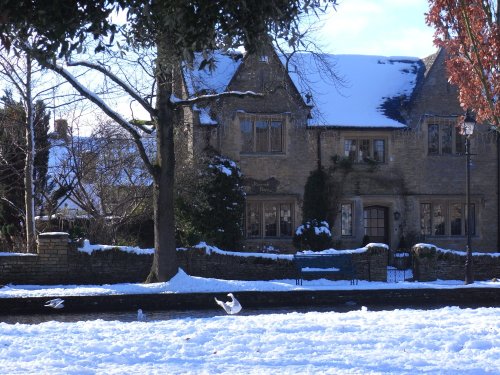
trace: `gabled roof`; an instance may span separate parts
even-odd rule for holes
[[[225,53],[215,53],[213,57],[215,64],[215,68],[212,72],[206,67],[203,69],[190,69],[186,66],[183,70],[186,86],[189,97],[199,94],[216,93],[220,93],[225,91],[229,83],[235,74],[243,59],[242,53],[234,52],[227,52]],[[200,66],[200,64],[203,59],[202,54],[196,54],[193,64],[194,67]]]
[[[419,73],[423,66],[422,62],[418,58],[412,57],[391,57],[360,55],[322,55],[342,81],[335,84],[322,73],[314,59],[313,54],[294,54],[289,64],[290,76],[299,91],[304,95],[309,94],[314,105],[309,126],[389,128],[401,128],[405,127],[400,111],[404,105],[408,103],[416,85]]]
[[[338,55],[322,54],[321,58],[328,62],[342,82],[333,82],[326,77],[311,53],[295,53],[288,63],[289,75],[298,91],[303,96],[304,102],[313,106],[308,126],[321,126],[349,128],[406,128],[401,111],[409,102],[418,80],[424,68],[422,61],[415,57],[393,57],[358,55]],[[225,90],[236,73],[243,59],[241,54],[214,54],[215,66],[213,71],[184,69],[186,84],[189,96],[203,93],[219,93]],[[283,65],[285,60],[281,57]]]

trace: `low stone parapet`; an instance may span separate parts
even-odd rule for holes
[[[417,281],[454,280],[461,280],[465,278],[465,267],[466,251],[447,250],[438,248],[430,244],[416,244],[412,249],[412,268],[414,279]],[[488,280],[500,278],[500,253],[481,253],[473,252],[473,272],[475,280]]]
[[[39,234],[37,254],[20,254],[9,256],[0,256],[0,284],[106,284],[145,281],[149,273],[153,259],[152,253],[142,251],[132,252],[116,247],[107,246],[103,248],[97,247],[89,252],[80,251],[75,243],[69,242],[67,233],[54,232]],[[193,276],[234,280],[266,280],[293,279],[298,275],[291,254],[245,253],[225,251],[205,245],[177,251],[177,260],[180,267]],[[378,281],[387,281],[388,246],[381,244],[369,244],[364,248],[352,250],[326,250],[329,251],[350,253],[356,270],[356,276],[359,280]]]
[[[387,281],[388,252],[389,250],[386,244],[371,243],[359,250],[365,250],[360,252],[353,252],[353,260],[356,270],[357,278],[361,280],[376,281]]]

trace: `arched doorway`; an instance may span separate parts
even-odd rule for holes
[[[365,236],[368,236],[369,242],[382,243],[389,244],[388,217],[388,208],[381,206],[368,206],[364,208],[364,212],[363,216],[364,220],[364,232]]]

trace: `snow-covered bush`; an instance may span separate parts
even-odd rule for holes
[[[235,250],[240,248],[243,234],[244,194],[242,183],[242,177],[240,169],[234,161],[219,155],[214,155],[203,159],[200,165],[199,174],[191,186],[190,194],[178,200],[177,205],[178,239],[182,245],[190,245],[201,240],[224,249]]]
[[[296,229],[293,239],[293,243],[295,247],[302,250],[304,249],[318,251],[332,247],[332,236],[328,222],[313,219],[307,221]]]

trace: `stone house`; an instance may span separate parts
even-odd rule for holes
[[[208,106],[195,106],[192,114],[192,136],[189,141],[192,156],[210,146],[237,162],[242,169],[247,195],[245,219],[245,236],[247,249],[260,249],[270,246],[290,250],[293,232],[301,222],[301,209],[305,183],[310,173],[320,165],[330,174],[331,224],[337,249],[359,247],[364,242],[384,242],[394,250],[404,243],[427,242],[443,247],[458,249],[465,247],[465,173],[464,138],[457,127],[464,112],[459,106],[456,89],[448,83],[444,64],[445,52],[441,50],[426,59],[371,56],[344,56],[320,55],[334,69],[329,71],[309,54],[298,54],[288,61],[271,50],[258,55],[216,55],[217,66],[214,72],[198,71],[185,74],[186,90],[188,94],[253,91],[265,93],[264,98],[227,96]],[[473,219],[471,225],[474,251],[496,251],[498,240],[498,150],[496,134],[485,125],[480,125],[471,139],[472,157],[471,175]],[[338,77],[336,81],[328,79],[333,72]]]

